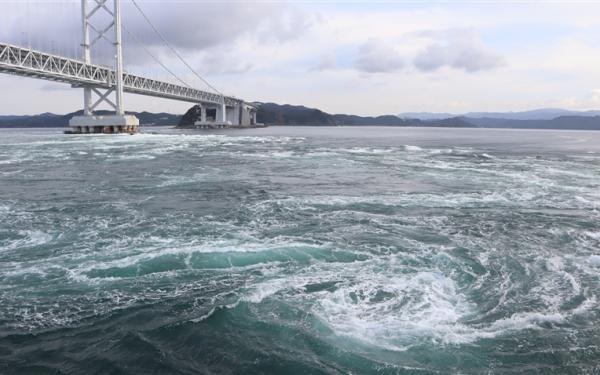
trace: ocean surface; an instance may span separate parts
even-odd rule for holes
[[[600,374],[600,132],[568,131],[362,127],[272,127],[267,129],[204,131],[147,128],[139,135],[62,135],[62,129],[0,129],[0,374],[569,374]]]

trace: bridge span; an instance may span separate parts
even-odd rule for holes
[[[108,0],[92,0],[95,6],[90,12],[88,0],[82,0],[83,40],[83,60],[78,60],[0,42],[0,73],[5,73],[60,82],[69,84],[74,88],[84,88],[84,116],[76,116],[69,122],[73,133],[101,133],[136,132],[140,121],[134,116],[124,114],[123,92],[177,100],[198,104],[200,109],[198,125],[202,127],[207,126],[250,126],[256,124],[256,108],[238,98],[198,89],[185,85],[179,85],[123,72],[121,42],[120,0],[114,0],[112,9],[107,6]],[[90,57],[90,46],[102,39],[107,39],[106,32],[114,28],[114,39],[110,39],[115,48],[115,66],[111,67],[93,64]],[[103,29],[93,28],[89,19],[101,8],[113,17],[113,21]],[[108,116],[96,116],[93,111],[104,102],[115,110],[115,114]],[[98,34],[90,43],[90,29]],[[96,102],[92,102],[93,93],[97,96]],[[206,116],[210,110],[215,116]],[[115,100],[111,100],[110,96],[114,94]]]

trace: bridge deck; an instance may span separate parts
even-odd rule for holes
[[[68,83],[74,86],[88,86],[110,88],[114,86],[116,73],[113,69],[103,66],[85,63],[75,59],[71,59],[9,44],[0,43],[0,72]],[[195,103],[221,104],[223,99],[219,94],[142,77],[130,74],[123,73],[123,87],[125,92],[172,99]],[[243,104],[243,100],[237,98],[224,96],[225,104],[231,106]]]

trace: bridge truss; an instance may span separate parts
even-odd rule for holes
[[[116,79],[117,75],[114,69],[104,66],[86,63],[81,61],[4,43],[0,43],[0,72],[17,75],[56,81],[70,84],[74,87],[92,87],[98,89],[110,89],[116,86]],[[123,72],[123,91],[125,92],[178,100],[194,103],[204,103],[218,105],[222,105],[224,100],[226,106],[237,106],[243,104],[243,100],[234,97],[224,96],[214,93],[130,74]],[[103,94],[98,91],[101,99],[91,106],[94,107],[107,98],[102,98]]]

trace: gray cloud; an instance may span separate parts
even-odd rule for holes
[[[334,53],[327,53],[329,54],[324,54],[320,56],[319,61],[316,65],[310,68],[309,71],[322,71],[326,70],[335,69],[337,66],[336,57]]]
[[[301,36],[322,20],[320,15],[316,13],[312,13],[296,7],[287,7],[285,8],[279,7],[272,10],[273,14],[263,19],[255,21],[261,23],[259,34],[258,32],[259,41],[264,42],[276,41],[277,42],[284,42],[296,39]]]
[[[201,50],[227,42],[231,42],[241,35],[259,28],[263,17],[269,18],[283,12],[283,8],[276,4],[263,3],[257,4],[242,2],[191,2],[142,2],[140,5],[167,40],[175,46],[182,49]],[[135,9],[130,5],[123,23],[138,34],[145,45],[162,45],[160,39],[156,37],[149,27]]]
[[[395,50],[393,45],[384,42],[378,39],[370,38],[367,42],[359,47],[358,56],[354,62],[354,66],[357,70],[368,73],[386,73],[400,70],[404,65],[404,61],[398,52]]]
[[[505,61],[503,57],[489,50],[483,43],[480,37],[473,30],[450,30],[443,32],[434,32],[432,31],[420,33],[420,36],[431,38],[435,41],[428,46],[416,56],[413,62],[416,68],[423,71],[433,71],[445,66],[470,72],[474,72],[493,69],[503,65]]]
[[[210,74],[239,74],[247,72],[253,67],[253,64],[231,55],[227,53],[209,53],[204,55],[200,62],[200,68],[203,73]]]
[[[44,84],[40,87],[41,90],[49,92],[62,91],[69,91],[73,89],[70,85],[62,83],[49,82]]]
[[[230,45],[244,35],[261,39],[263,43],[287,41],[300,36],[314,24],[316,18],[305,14],[294,7],[283,4],[264,2],[219,2],[175,1],[161,2],[137,0],[141,7],[167,40],[185,56],[191,56],[198,52],[225,45]],[[16,44],[30,45],[34,48],[49,51],[76,58],[81,57],[81,16],[79,2],[67,2],[58,4],[54,2],[42,2],[26,7],[21,2],[14,0],[2,3],[2,12],[4,16],[0,15],[0,39]],[[124,1],[122,5],[122,11],[124,58],[126,66],[155,65],[144,50],[135,39],[154,54],[166,60],[173,57],[171,52],[163,46],[161,41],[130,2]],[[112,64],[113,55],[110,44],[103,41],[92,48],[92,58],[97,64]],[[97,28],[102,29],[108,24],[108,18],[103,11],[98,11],[93,17],[92,22]],[[136,36],[131,38],[128,31]],[[112,38],[112,30],[108,35]],[[91,38],[96,35],[92,31]]]

